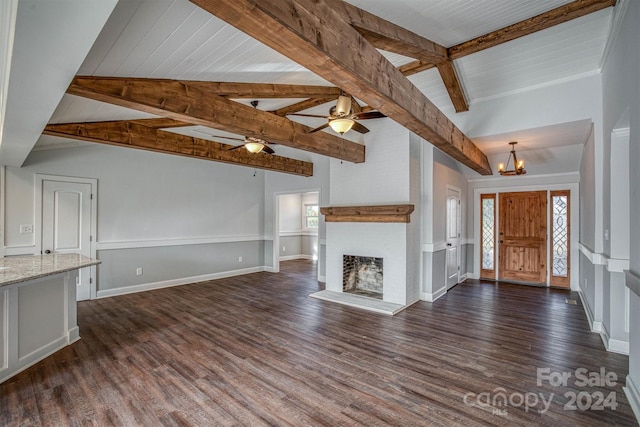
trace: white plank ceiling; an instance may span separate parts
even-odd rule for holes
[[[173,79],[329,85],[326,81],[194,5],[186,0],[120,0],[79,71],[78,75],[166,78]],[[474,102],[547,84],[556,81],[598,72],[612,17],[612,7],[516,40],[458,59],[455,63],[472,110]],[[348,0],[353,4],[448,47],[536,15],[570,2],[565,0]],[[72,96],[66,94],[49,122],[92,121],[150,117],[145,114]],[[447,114],[453,114],[452,105],[438,72],[432,69],[409,77],[411,81]],[[266,110],[289,104],[296,101],[263,100],[259,108]],[[385,54],[395,66],[412,60],[399,55]],[[327,113],[328,106],[320,106],[312,111],[321,114]]]

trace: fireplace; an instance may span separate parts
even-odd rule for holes
[[[383,258],[369,257],[365,256],[343,255],[343,292],[379,299],[383,299]]]

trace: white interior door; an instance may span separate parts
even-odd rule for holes
[[[55,181],[56,180],[42,180],[42,232],[41,249],[43,254],[54,253],[78,253],[91,258],[91,201],[92,185],[88,183]],[[77,287],[77,300],[89,299],[91,295],[91,268],[84,268],[79,271]]]
[[[461,217],[460,206],[460,191],[453,188],[448,188],[447,190],[446,241],[446,261],[447,267],[446,271],[447,281],[447,290],[459,283],[460,247],[460,221]]]

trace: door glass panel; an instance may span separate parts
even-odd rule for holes
[[[452,239],[457,238],[458,233],[457,226],[457,206],[458,206],[456,198],[449,198],[448,205],[449,203],[448,216],[449,214],[448,223],[448,239]]]
[[[553,258],[552,262],[553,268],[552,272],[554,276],[561,277],[567,277],[568,273],[568,200],[566,195],[558,195],[552,197],[552,231],[553,253]]]
[[[495,262],[494,257],[495,252],[494,248],[495,242],[495,198],[483,198],[482,203],[482,240],[481,244],[482,250],[482,269],[487,270],[494,270],[494,266]]]

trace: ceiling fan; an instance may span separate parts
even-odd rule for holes
[[[292,113],[288,115],[306,117],[323,118],[329,120],[325,124],[309,131],[311,133],[330,127],[339,134],[343,134],[351,129],[362,134],[369,132],[370,130],[355,120],[360,120],[382,118],[387,116],[378,111],[368,111],[353,113],[352,100],[351,96],[340,95],[335,105],[329,111],[329,116],[325,116],[309,114]]]
[[[258,153],[263,152],[267,154],[275,154],[274,150],[270,147],[268,142],[262,139],[254,137],[244,137],[244,139],[241,138],[229,137],[218,135],[209,135],[216,138],[221,138],[230,140],[239,141],[243,142],[243,144],[233,147],[228,150],[229,151],[235,150],[240,148],[244,148],[251,153],[257,154]],[[250,104],[256,109],[259,101],[254,99]]]
[[[211,135],[212,137],[217,138],[222,138],[230,140],[239,141],[243,142],[243,144],[233,147],[227,150],[228,151],[244,148],[251,153],[258,153],[263,152],[267,154],[275,154],[274,150],[270,147],[268,142],[262,139],[253,137],[246,137],[243,139],[241,138],[229,137],[218,135]]]

